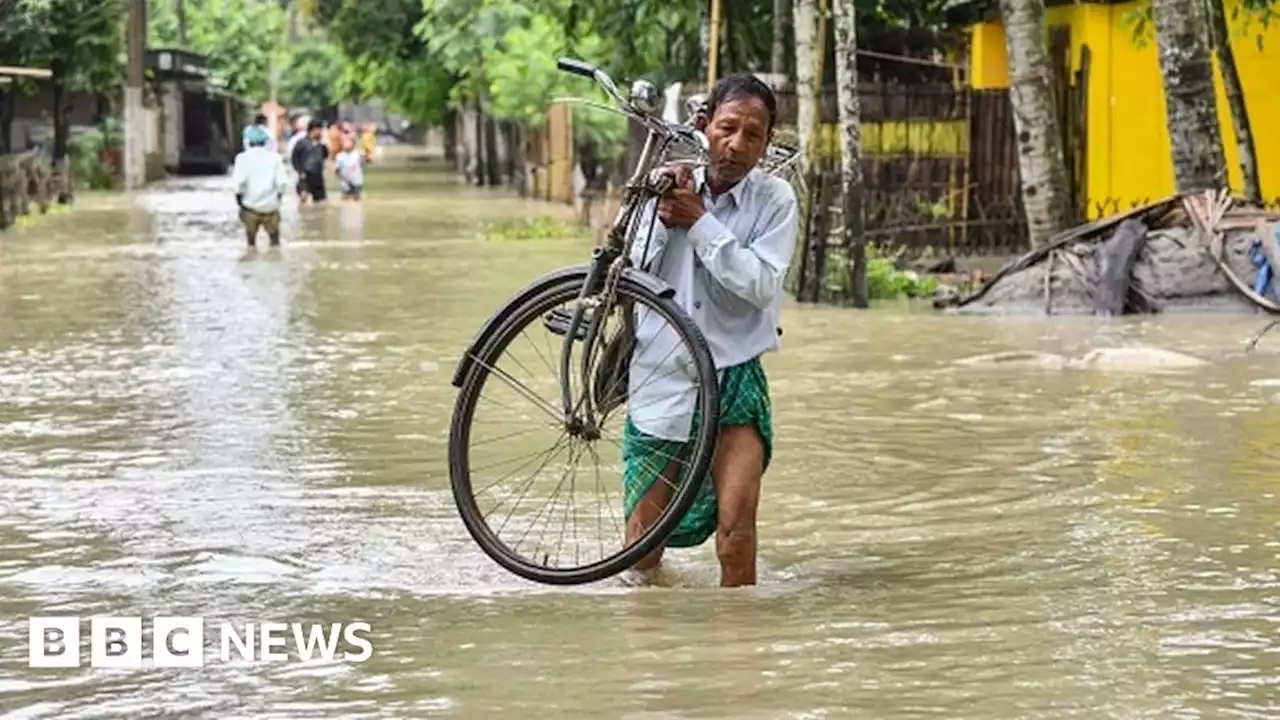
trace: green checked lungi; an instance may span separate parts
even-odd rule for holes
[[[768,467],[772,452],[773,436],[771,418],[771,404],[767,379],[759,357],[725,369],[721,382],[720,397],[720,426],[754,424],[764,444],[764,468]],[[645,434],[636,428],[628,415],[624,428],[622,453],[625,512],[628,519],[638,504],[666,468],[671,458],[679,457],[685,443],[660,439]],[[686,548],[701,545],[715,533],[717,526],[717,502],[714,482],[709,468],[695,501],[666,543],[670,547]],[[694,435],[700,421],[696,411],[693,420]],[[689,470],[686,465],[681,474],[683,479]]]

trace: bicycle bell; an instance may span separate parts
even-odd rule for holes
[[[708,96],[704,93],[695,93],[687,98],[685,102],[685,106],[687,121],[692,123],[694,117],[700,114],[705,114],[707,111]]]
[[[644,114],[652,114],[658,112],[663,105],[657,88],[648,81],[641,79],[633,82],[630,89],[629,102]]]

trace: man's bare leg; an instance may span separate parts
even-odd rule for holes
[[[720,430],[713,467],[718,506],[716,550],[721,567],[721,587],[733,587],[756,584],[756,555],[757,551],[756,520],[764,462],[764,445],[754,425],[725,426]]]
[[[278,211],[267,217],[267,221],[263,224],[266,230],[269,238],[270,247],[280,247],[280,213]]]
[[[651,527],[658,519],[670,500],[675,480],[678,476],[679,465],[678,461],[671,461],[660,478],[656,479],[651,488],[639,502],[627,522],[626,541],[628,546],[636,542],[647,528]],[[644,557],[634,565],[632,569],[647,573],[657,568],[660,564],[665,546],[660,546]]]

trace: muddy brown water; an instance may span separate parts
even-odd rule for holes
[[[453,365],[473,332],[505,296],[542,271],[586,258],[590,240],[483,241],[480,225],[548,210],[498,191],[464,187],[436,164],[399,160],[372,169],[365,204],[286,210],[284,249],[245,256],[225,178],[173,180],[132,196],[85,197],[74,212],[0,239],[0,710],[9,718],[324,718],[511,717],[522,711],[555,718],[1275,717],[1280,677],[1280,574],[1277,570],[1280,466],[1280,334],[1246,356],[1241,345],[1262,325],[1258,316],[1185,316],[1117,321],[943,316],[897,304],[868,312],[787,304],[783,352],[768,358],[779,438],[761,509],[761,585],[720,591],[712,547],[673,553],[671,586],[638,589],[607,582],[565,590],[532,585],[503,572],[475,547],[456,517],[444,469]],[[40,669],[26,667],[29,615],[87,616],[201,615],[208,622],[369,622],[374,655],[364,663],[207,663],[201,669],[91,669]],[[954,366],[954,359],[1010,349],[1073,354],[1139,343],[1209,359],[1208,368],[1158,374]]]

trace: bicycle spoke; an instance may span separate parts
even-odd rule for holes
[[[487,364],[480,358],[472,355],[475,361],[502,379],[510,386],[541,409],[558,422],[563,422],[563,415],[555,406],[533,393],[533,391],[506,372],[494,366]]]

